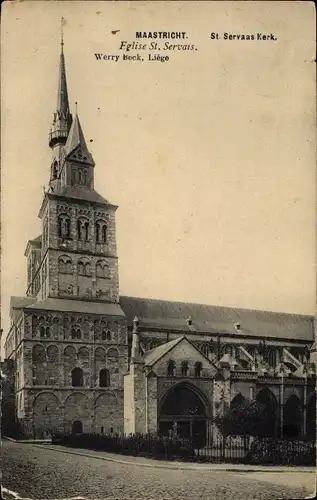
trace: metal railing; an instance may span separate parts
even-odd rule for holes
[[[272,438],[266,438],[246,436],[229,436],[225,438],[219,436],[212,438],[208,446],[201,446],[194,440],[184,439],[177,437],[172,438],[163,436],[148,435],[79,434],[60,436],[53,436],[52,443],[72,447],[90,449],[126,455],[141,456],[163,460],[174,460],[204,462],[220,462],[277,465],[316,465],[316,451],[315,442],[311,440],[283,440]]]

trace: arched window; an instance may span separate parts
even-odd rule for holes
[[[72,386],[75,387],[83,386],[83,370],[77,367],[73,369],[71,373],[72,379]]]
[[[106,369],[102,369],[99,373],[99,386],[102,387],[109,387],[110,385],[110,375],[108,370]]]
[[[200,378],[202,373],[202,363],[200,362],[196,362],[195,365],[195,376],[196,378]]]
[[[213,346],[207,343],[203,343],[201,347],[201,351],[204,355],[206,357],[209,359],[212,359],[212,356],[214,351]]]
[[[97,220],[95,224],[95,232],[96,242],[99,243],[106,243],[107,241],[107,225],[105,221],[103,220]]]
[[[65,274],[71,274],[72,272],[72,262],[69,256],[61,256],[60,258],[59,256],[58,264],[59,272]]]
[[[83,235],[82,232],[82,224],[80,220],[77,220],[77,236],[78,240],[81,240]]]
[[[168,363],[167,370],[168,376],[175,376],[175,372],[176,368],[175,362],[172,360],[171,359]]]
[[[277,362],[276,350],[272,348],[271,348],[268,353],[268,362],[270,367],[276,368]]]
[[[85,275],[85,268],[83,262],[79,261],[77,265],[78,270],[78,274],[81,275]]]
[[[45,329],[45,335],[48,339],[50,336],[50,329],[48,325]]]
[[[69,274],[73,273],[72,272],[72,263],[71,259],[67,259],[65,262],[66,270],[65,272]]]
[[[45,328],[46,327],[42,326],[40,328],[40,337],[43,338],[45,337]]]
[[[84,222],[84,240],[87,241],[88,241],[89,237],[89,222],[85,221],[87,222]]]
[[[65,220],[65,237],[70,238],[70,220],[71,219],[67,218]]]
[[[89,221],[83,218],[81,218],[77,220],[77,236],[78,240],[84,241],[88,241],[89,237]]]
[[[106,243],[107,241],[107,227],[105,224],[102,228],[102,242]]]
[[[58,235],[63,238],[70,238],[70,220],[68,216],[66,215],[60,215],[58,218]]]
[[[98,261],[96,264],[96,276],[100,278],[110,278],[109,267],[107,263],[108,262],[103,261]]]
[[[79,339],[77,340],[81,339],[81,330],[78,328],[72,328],[71,333],[72,340],[73,339]]]
[[[98,243],[100,240],[100,226],[97,222],[95,225],[95,232],[96,242]]]
[[[111,340],[111,332],[108,330],[109,331],[103,330],[102,333],[102,340]]]
[[[187,376],[188,374],[188,363],[189,362],[185,361],[183,362],[182,363],[181,368],[181,372],[182,376]]]
[[[253,346],[249,346],[251,347],[247,347],[249,348],[247,349],[250,354],[253,358],[255,360],[256,360],[258,352],[257,347]]]
[[[86,263],[84,267],[85,267],[85,275],[87,276],[91,276],[91,267],[90,263]]]

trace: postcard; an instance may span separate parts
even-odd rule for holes
[[[45,1],[4,2],[2,19],[1,166],[1,394],[2,498],[57,499],[262,498],[308,498],[315,490],[316,437],[316,115],[316,22],[313,2],[269,1],[88,1]]]

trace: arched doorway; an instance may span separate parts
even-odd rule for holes
[[[278,427],[279,421],[278,414],[278,403],[276,397],[268,388],[264,388],[257,394],[256,399],[257,403],[259,403],[261,410],[263,407],[263,411],[261,411],[261,417],[258,422],[256,432],[258,436],[276,437],[278,433]]]
[[[295,438],[300,436],[302,415],[301,408],[301,403],[298,397],[293,393],[288,399],[284,405],[283,420],[283,438]]]
[[[82,422],[77,420],[78,421],[74,421],[72,425],[72,434],[78,434],[83,432],[83,426]]]
[[[201,395],[199,395],[195,387],[189,385],[179,384],[167,393],[161,404],[159,415],[159,431],[160,435],[168,436],[171,432],[176,430],[179,437],[193,439],[196,443],[197,447],[202,448],[206,443],[206,431],[207,421],[206,406]]]

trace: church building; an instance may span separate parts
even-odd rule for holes
[[[119,270],[116,240],[116,206],[95,190],[94,178],[95,164],[92,153],[88,148],[77,111],[72,116],[69,104],[63,42],[60,57],[57,103],[48,143],[52,153],[49,187],[44,193],[38,215],[42,224],[41,234],[27,242],[25,253],[27,264],[27,288],[25,297],[12,297],[10,307],[11,325],[5,343],[6,360],[12,368],[14,411],[26,437],[42,438],[56,432],[139,433],[168,434],[175,423],[182,436],[199,435],[207,442],[217,431],[213,422],[216,415],[221,415],[225,407],[244,401],[258,400],[269,407],[270,420],[268,424],[271,434],[281,436],[291,432],[297,437],[315,436],[315,325],[313,316],[299,315],[119,296]]]

